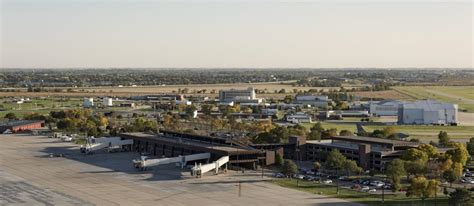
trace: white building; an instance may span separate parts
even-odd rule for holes
[[[94,106],[94,102],[93,98],[84,98],[83,107],[89,108],[87,107],[92,107]]]
[[[102,106],[106,106],[108,107],[113,106],[113,99],[108,97],[104,97],[103,100],[102,104],[104,105]]]
[[[457,123],[457,115],[458,105],[456,104],[444,103],[432,100],[424,100],[420,101],[408,103],[404,103],[399,105],[398,114],[398,123],[403,124],[446,124]]]
[[[294,102],[294,103],[303,105],[304,106],[309,106],[323,108],[327,108],[329,102],[331,102],[331,100],[326,96],[318,95],[320,96],[308,95],[299,95],[295,97]]]
[[[232,101],[236,103],[260,103],[263,101],[260,99],[256,98],[256,94],[254,88],[250,87],[248,89],[240,90],[233,89],[227,90],[220,90],[219,93],[219,101],[222,102],[232,102]]]
[[[289,122],[296,124],[301,123],[310,123],[312,122],[312,118],[309,115],[302,112],[298,112],[298,113],[286,116],[286,121]]]
[[[374,102],[370,102],[369,105],[369,113],[374,116],[397,116],[398,114],[398,109],[399,105],[404,103],[405,102],[394,100],[384,100],[386,101]]]

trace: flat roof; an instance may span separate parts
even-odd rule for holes
[[[341,140],[345,141],[358,142],[370,144],[389,144],[393,146],[417,146],[421,143],[415,142],[411,142],[407,141],[397,140],[386,139],[374,137],[351,136],[350,136],[333,136],[335,137],[330,137],[334,140]]]
[[[235,146],[220,144],[214,144],[201,141],[197,140],[193,140],[188,138],[182,137],[171,136],[167,136],[163,134],[150,134],[138,132],[136,133],[123,133],[124,135],[131,136],[153,140],[163,141],[171,143],[186,145],[205,148],[207,149],[221,151],[231,153],[241,153],[250,152],[254,153],[256,152],[260,153],[260,150],[251,150],[246,148],[238,147],[240,146]]]
[[[12,121],[4,121],[0,122],[0,126],[13,126],[11,127],[25,125],[35,123],[44,123],[44,121],[42,120],[16,120]]]

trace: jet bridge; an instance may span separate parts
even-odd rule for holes
[[[211,163],[202,165],[202,164],[197,165],[197,163],[191,170],[191,175],[194,176],[200,177],[204,174],[210,171],[214,170],[215,174],[218,174],[219,170],[220,167],[225,165],[226,166],[225,170],[227,170],[227,164],[229,161],[229,156],[224,156]]]
[[[89,154],[102,149],[107,149],[108,153],[109,152],[119,149],[121,150],[124,146],[133,144],[133,140],[131,140],[127,139],[123,140],[119,137],[104,137],[100,138],[88,138],[86,144],[81,146],[81,152],[84,153]]]
[[[135,168],[143,170],[146,170],[147,168],[162,165],[174,163],[179,163],[182,169],[183,168],[184,168],[187,162],[206,159],[208,160],[211,156],[211,154],[209,153],[198,153],[200,154],[195,154],[182,156],[166,158],[152,159],[148,159],[148,157],[146,156],[141,156],[141,158],[137,160],[133,160],[133,164]]]

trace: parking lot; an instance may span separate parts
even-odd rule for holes
[[[138,171],[132,167],[131,160],[139,156],[134,153],[100,153],[92,155],[85,155],[79,152],[79,147],[71,143],[65,143],[45,137],[26,135],[0,135],[0,205],[127,205],[234,205],[359,205],[344,200],[326,197],[285,188],[266,182],[269,178],[262,179],[258,171],[252,172],[239,173],[230,171],[226,174],[212,175],[206,175],[200,179],[191,177],[188,171],[182,170],[172,165],[160,166],[148,171]],[[61,154],[65,157],[50,157],[50,154]]]

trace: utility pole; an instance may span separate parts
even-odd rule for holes
[[[339,182],[338,171],[338,167],[336,167],[336,177],[337,175],[336,182],[336,194],[339,194]]]

